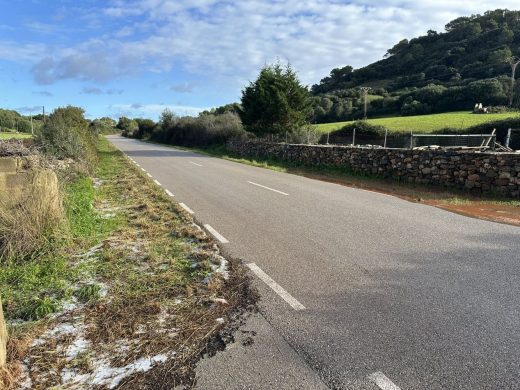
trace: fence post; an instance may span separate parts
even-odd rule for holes
[[[2,368],[6,363],[7,358],[6,353],[7,338],[8,338],[7,330],[4,318],[3,313],[1,298],[0,299],[0,368]]]
[[[356,128],[354,128],[353,133],[353,138],[352,145],[354,148],[355,144]]]
[[[503,145],[507,148],[509,148],[509,146],[511,134],[512,129],[510,128],[509,128],[506,136],[505,145]]]
[[[328,131],[327,134],[327,146],[329,143],[330,131]]]
[[[410,131],[410,149],[413,149],[413,131]]]
[[[387,142],[388,129],[385,129],[384,145],[383,147],[386,148]]]

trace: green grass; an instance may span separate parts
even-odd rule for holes
[[[513,112],[490,114],[474,114],[470,112],[451,112],[447,113],[425,115],[368,119],[369,123],[383,126],[394,132],[405,132],[426,133],[448,127],[459,129],[463,129],[488,122],[514,117],[519,115],[519,113]],[[353,123],[352,121],[340,122],[315,125],[321,133],[325,133],[339,129],[346,125]]]
[[[56,236],[48,238],[48,244],[30,257],[25,259],[0,259],[0,294],[3,302],[5,314],[8,319],[38,320],[59,309],[62,301],[71,297],[74,292],[73,285],[80,279],[86,277],[89,270],[72,264],[71,259],[75,254],[83,252],[106,237],[121,224],[119,218],[103,219],[92,206],[94,200],[100,196],[100,191],[93,187],[92,179],[88,177],[80,177],[65,184],[64,189],[66,220],[62,228]],[[107,160],[101,160],[99,170],[115,172],[116,168],[112,165],[108,167],[102,164]]]
[[[31,134],[23,133],[8,133],[2,132],[4,133],[0,133],[0,140],[17,139],[27,139],[32,138],[32,135]]]

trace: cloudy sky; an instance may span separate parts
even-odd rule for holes
[[[278,60],[291,62],[305,84],[312,85],[328,74],[332,68],[349,64],[357,68],[379,59],[399,40],[425,34],[428,29],[443,30],[446,23],[456,17],[498,8],[520,9],[519,1],[387,0],[371,1],[351,0],[236,0],[0,0],[0,107],[28,111],[42,105],[48,110],[61,105],[71,104],[85,107],[88,117],[130,115],[156,118],[166,106],[180,114],[194,114],[203,109],[239,100],[241,88],[256,76],[261,66]]]

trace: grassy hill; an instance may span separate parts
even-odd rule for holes
[[[462,16],[448,23],[442,32],[429,30],[426,35],[400,41],[390,48],[383,59],[358,69],[348,65],[334,69],[316,85],[312,86],[313,104],[312,122],[326,123],[359,119],[363,117],[363,95],[359,87],[371,87],[368,111],[370,117],[409,115],[418,115],[451,111],[471,110],[476,102],[487,106],[507,106],[513,97],[513,106],[520,107],[520,82],[511,90],[511,68],[509,60],[515,56],[520,56],[520,11],[496,9],[480,15]]]
[[[446,128],[461,129],[465,129],[490,122],[516,117],[520,117],[520,113],[515,112],[511,112],[492,114],[475,114],[468,112],[451,112],[447,113],[399,117],[393,117],[373,119],[367,120],[370,124],[383,126],[390,131],[397,132],[403,132],[426,133]],[[353,121],[340,122],[320,124],[316,125],[317,129],[323,133],[331,132],[353,123]]]

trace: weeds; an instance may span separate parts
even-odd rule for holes
[[[50,294],[43,294],[40,286],[33,286],[33,291],[42,294],[36,301],[23,301],[21,296],[10,298],[21,308],[32,308],[30,317],[34,319],[57,308],[53,305],[65,301],[74,304],[65,311],[58,309],[45,332],[38,331],[39,336],[32,346],[15,355],[26,362],[34,389],[57,386],[74,386],[80,383],[86,387],[155,388],[159,385],[170,388],[181,383],[191,383],[194,363],[206,348],[215,348],[211,341],[239,309],[254,302],[255,295],[250,292],[244,270],[234,262],[230,264],[231,277],[227,280],[216,270],[224,264],[214,243],[159,187],[153,185],[103,139],[99,146],[99,162],[95,189],[90,179],[82,178],[67,188],[65,204],[74,248],[67,251],[68,259],[60,263],[66,276],[58,275],[55,269],[48,272],[61,287],[61,291],[48,280]],[[23,337],[15,336],[16,345],[23,346]],[[23,378],[24,374],[11,366],[11,372]],[[111,210],[111,217],[102,218],[106,210]],[[114,373],[122,373],[118,380],[113,378]],[[144,362],[147,369],[139,369]]]
[[[75,291],[73,295],[82,303],[92,302],[97,300],[101,297],[101,293],[102,289],[100,285],[96,284],[88,284],[81,287]]]

